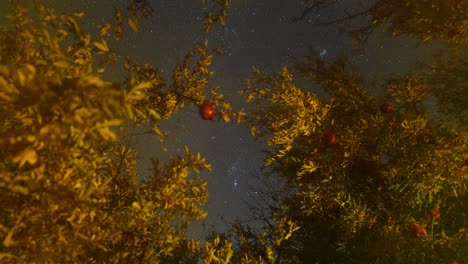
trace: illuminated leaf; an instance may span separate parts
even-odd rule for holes
[[[274,260],[274,252],[272,248],[272,246],[271,248],[270,246],[266,248],[266,252],[267,258],[270,262],[273,262]]]
[[[73,15],[78,18],[80,18],[85,14],[82,12],[74,12]]]
[[[104,52],[108,52],[109,50],[108,45],[107,47],[107,42],[105,40],[101,40],[101,42],[96,42],[92,43],[101,51]]]
[[[100,32],[101,37],[102,37],[108,34],[108,33],[110,29],[110,24],[108,23],[106,24],[105,25],[101,27],[101,34]]]
[[[20,154],[15,157],[14,156],[13,162],[18,163],[19,163],[20,168],[21,167],[26,163],[33,165],[37,162],[38,157],[36,151],[32,148],[27,148],[20,153]]]
[[[27,195],[29,192],[28,188],[25,187],[20,185],[14,185],[9,187],[11,191],[25,195]]]
[[[128,18],[128,23],[131,28],[134,32],[138,32],[138,20],[135,18],[136,19]]]
[[[18,244],[18,242],[13,240],[12,238],[15,230],[15,228],[11,228],[7,235],[5,237],[3,241],[3,245],[6,247],[10,247],[14,246]]]
[[[21,71],[17,71],[18,83],[19,81],[20,86],[23,86],[24,87],[26,83],[26,78],[25,74]]]
[[[9,253],[2,252],[1,254],[0,252],[0,260],[4,260],[13,259],[16,257],[13,254]]]
[[[66,61],[60,60],[62,61],[54,61],[53,64],[55,67],[60,68],[67,68],[69,65],[70,64]]]
[[[158,127],[154,126],[152,129],[152,132],[160,137],[163,137],[163,134]]]
[[[157,120],[161,119],[161,117],[159,113],[152,109],[148,109],[148,111],[153,118]]]

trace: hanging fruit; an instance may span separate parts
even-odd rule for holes
[[[393,106],[392,105],[387,103],[384,103],[380,105],[380,111],[383,113],[387,113],[392,111],[393,110]]]
[[[429,213],[430,213],[431,217],[435,220],[436,220],[440,219],[441,215],[438,209],[436,208],[432,208],[434,209],[431,209]]]
[[[424,226],[414,223],[411,227],[411,229],[414,235],[417,236],[421,235],[426,236],[427,236],[427,232]]]
[[[215,113],[215,109],[213,105],[209,102],[208,101],[204,101],[199,107],[199,112],[202,119],[207,120],[214,120]]]
[[[327,133],[324,134],[323,141],[325,144],[331,146],[336,144],[337,142],[337,138],[335,134],[327,132]]]

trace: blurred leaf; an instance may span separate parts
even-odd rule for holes
[[[133,18],[132,20],[132,18],[128,18],[128,23],[130,27],[134,32],[138,32],[138,19]]]

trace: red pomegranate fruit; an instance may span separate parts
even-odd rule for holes
[[[327,145],[335,145],[337,142],[337,138],[335,134],[331,133],[327,132],[329,133],[325,133],[323,138],[323,142]]]
[[[419,235],[426,236],[428,235],[427,231],[424,226],[414,223],[411,227],[411,229],[414,235],[417,236],[421,236]]]
[[[215,113],[215,109],[213,105],[209,102],[208,101],[204,101],[199,107],[199,113],[202,119],[205,120],[214,120]]]
[[[433,219],[436,220],[440,219],[441,215],[438,209],[436,208],[434,208],[430,210],[430,214]]]
[[[393,110],[393,106],[392,105],[387,103],[384,103],[380,105],[380,111],[383,113],[387,113],[392,111]]]

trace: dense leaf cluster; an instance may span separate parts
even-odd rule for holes
[[[155,136],[164,137],[158,126],[158,120],[168,118],[187,104],[197,104],[205,99],[207,79],[212,73],[209,69],[212,56],[207,50],[207,44],[202,44],[191,51],[184,62],[174,70],[172,82],[169,86],[156,69],[148,65],[140,65],[127,60],[123,66],[130,73],[123,84],[106,81],[102,77],[108,65],[117,60],[104,37],[112,28],[110,24],[100,25],[98,37],[83,31],[78,23],[82,13],[61,14],[37,1],[29,7],[11,2],[8,18],[9,23],[0,29],[0,118],[2,122],[0,144],[0,204],[0,258],[3,263],[74,262],[156,262],[174,254],[183,245],[187,245],[185,254],[190,252],[211,262],[211,258],[220,258],[230,252],[230,246],[217,247],[218,239],[202,248],[199,241],[186,241],[185,230],[189,224],[207,217],[202,207],[207,199],[206,181],[200,178],[199,173],[212,167],[204,158],[186,148],[183,155],[169,158],[168,163],[161,166],[154,158],[153,174],[146,181],[137,175],[136,152],[131,145],[127,127],[149,123]],[[227,121],[233,114],[229,104],[213,90],[213,104],[220,107],[219,116]],[[114,30],[116,34],[120,37],[121,30]]]

